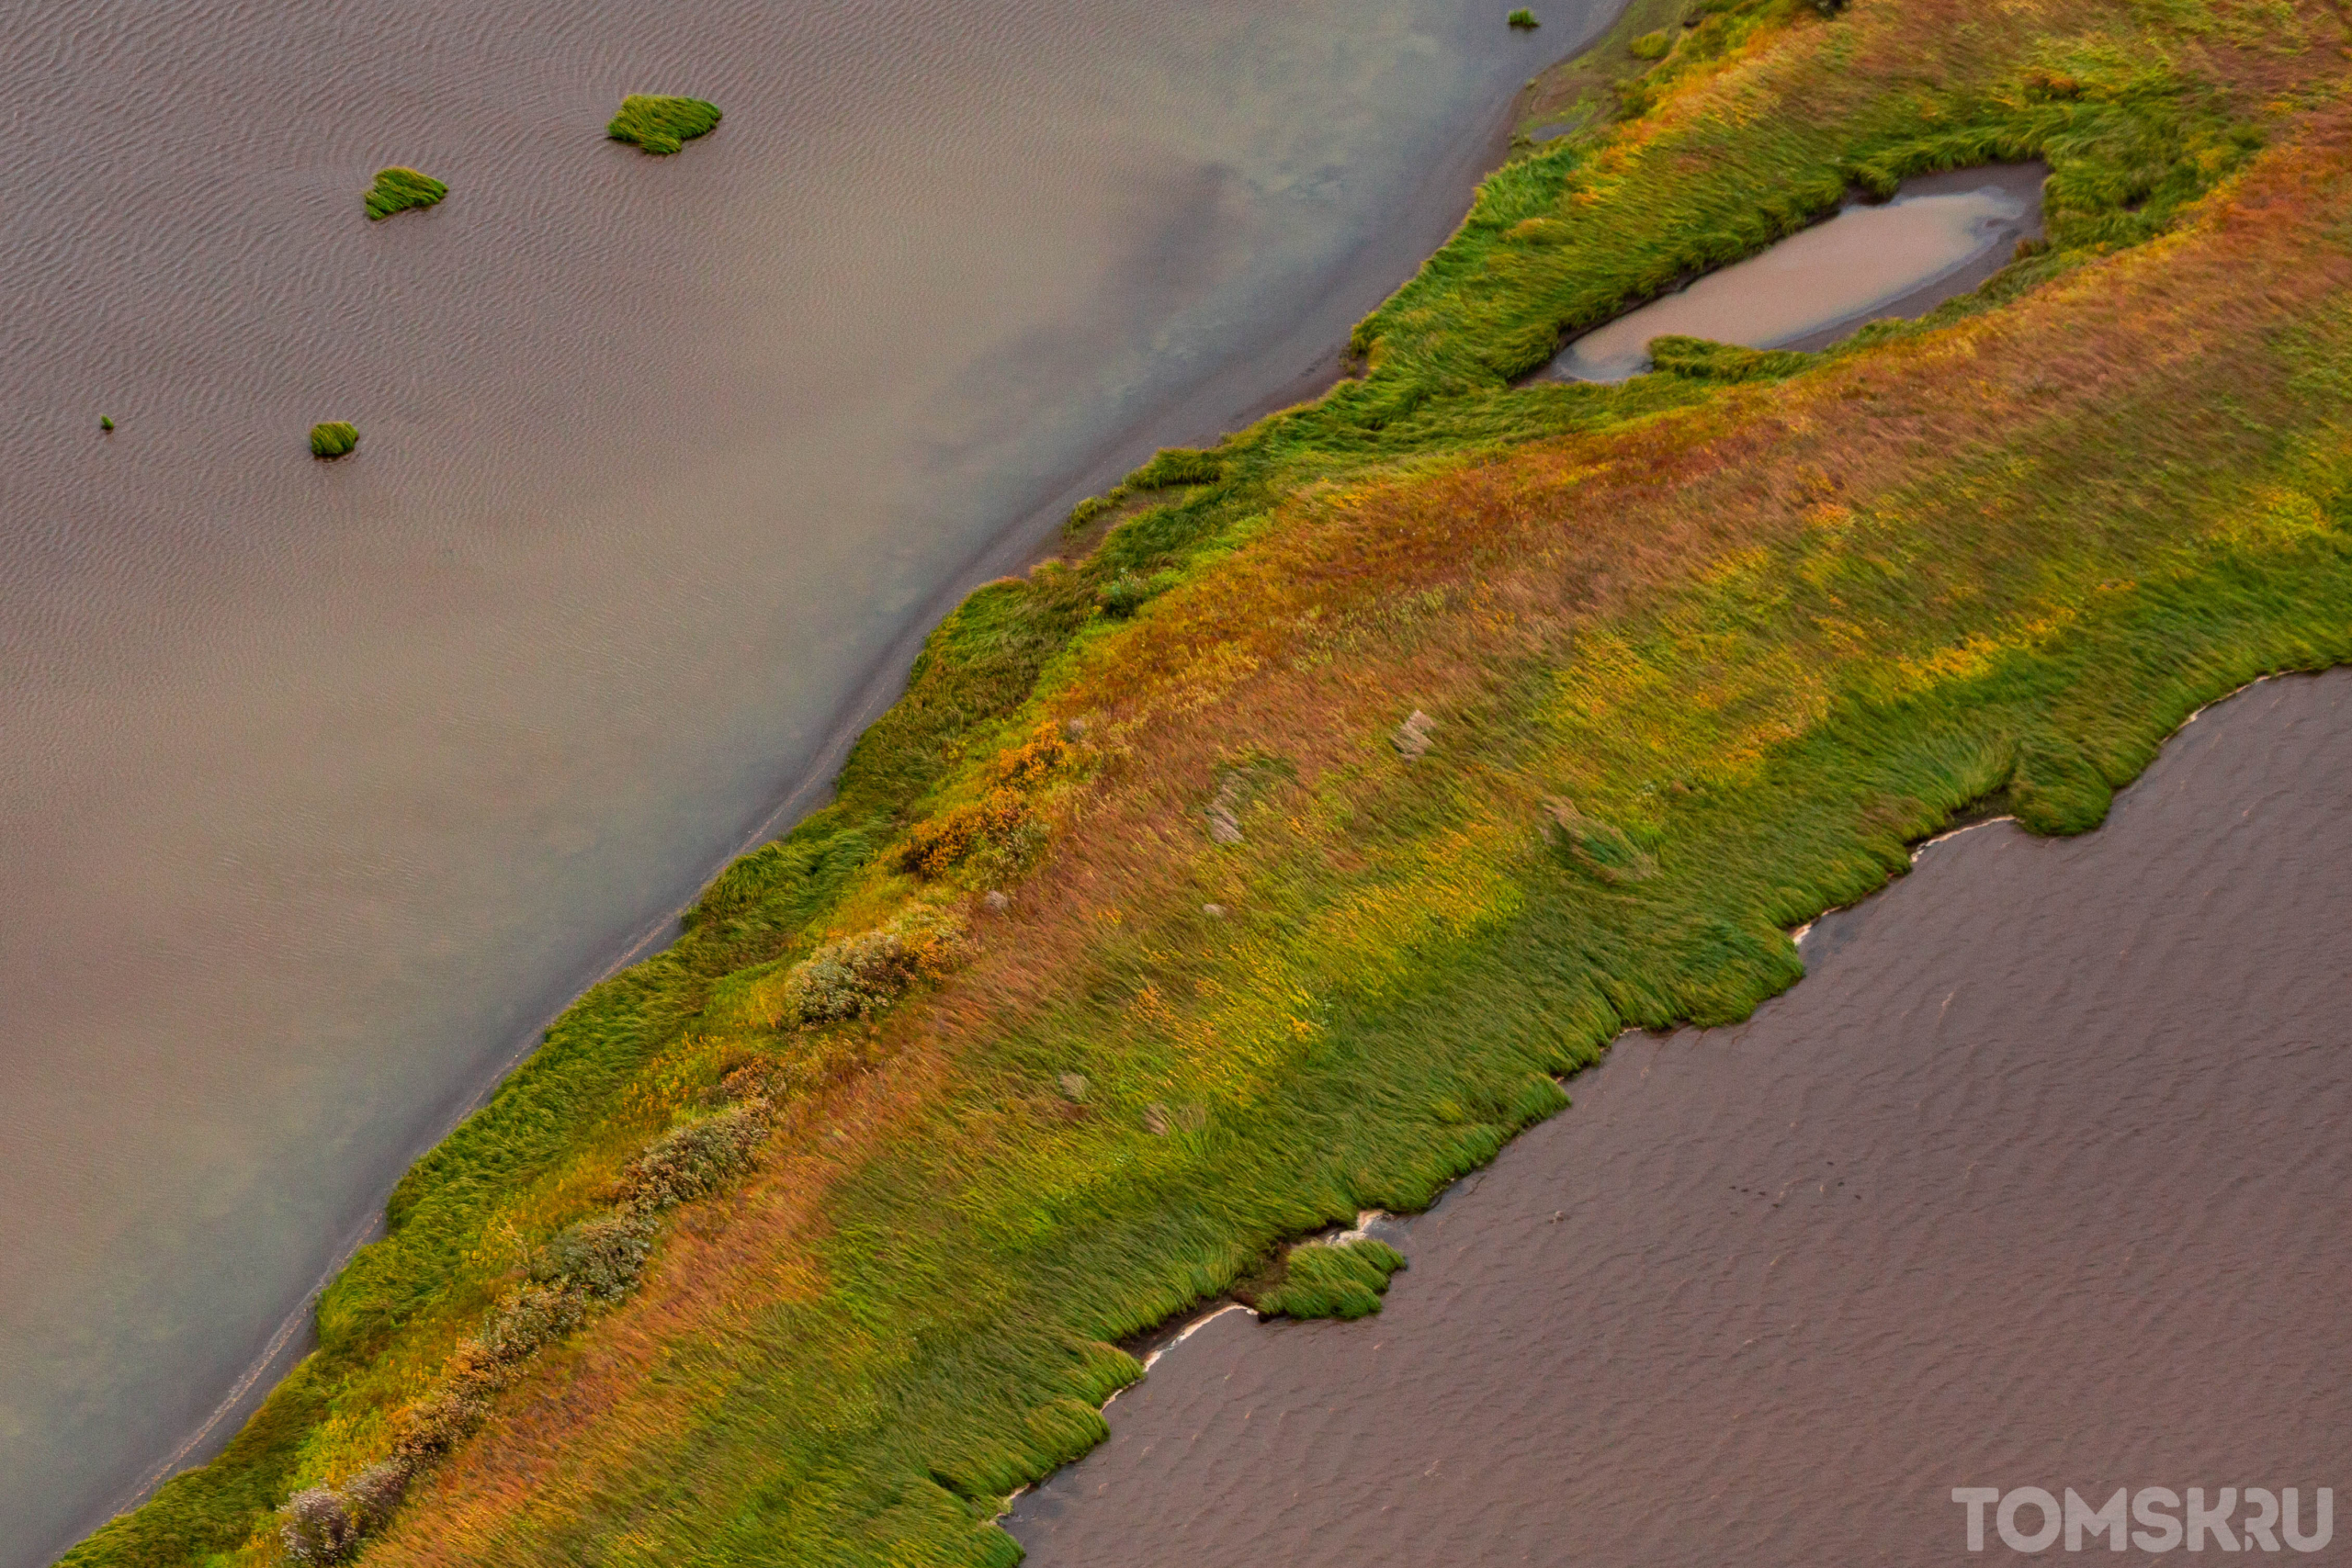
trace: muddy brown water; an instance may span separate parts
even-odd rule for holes
[[[1442,241],[1502,141],[1519,84],[1610,19],[1606,0],[1561,3],[1535,39],[1459,0],[973,0],[973,4],[383,0],[292,7],[231,0],[17,6],[0,51],[0,1568],[39,1562],[167,1464],[226,1438],[242,1404],[187,1446],[266,1350],[300,1348],[304,1295],[363,1230],[392,1180],[588,978],[648,940],[730,852],[812,803],[849,733],[890,695],[921,634],[965,586],[1032,558],[1068,504],[1164,444],[1205,439],[1327,369],[1350,326]],[[628,90],[690,91],[726,110],[718,132],[663,161],[602,140],[603,122]],[[442,206],[369,225],[360,195],[384,164],[415,164],[450,185]],[[354,457],[313,463],[304,432],[334,417],[363,432]]]
[[[2040,163],[1949,171],[1904,182],[1894,197],[1883,203],[1849,202],[1829,219],[1577,338],[1555,359],[1548,373],[1555,378],[1619,381],[1648,368],[1647,343],[1657,336],[1687,335],[1757,348],[1817,349],[1840,340],[1871,319],[1917,319],[1945,300],[1972,291],[2012,259],[2018,241],[2041,237],[2041,190],[2050,170]]]
[[[1951,1563],[2021,1560],[1987,1518],[1985,1551],[1970,1553],[1954,1487],[2075,1489],[2096,1507],[2119,1488],[2299,1488],[2306,1530],[2321,1486],[2345,1509],[2352,1411],[2352,1249],[2343,1220],[2352,1187],[2352,671],[2262,682],[2195,719],[2091,836],[2052,842],[1994,823],[1925,846],[1910,876],[1805,934],[1806,979],[1737,1028],[1621,1040],[1600,1067],[1571,1082],[1572,1108],[1521,1137],[1427,1214],[1383,1230],[1411,1259],[1377,1316],[1353,1324],[1261,1325],[1238,1311],[1204,1324],[1109,1407],[1110,1441],[1019,1501],[1009,1523],[1036,1568],[1493,1564]],[[2324,1551],[2265,1561],[2352,1562],[2351,1525]],[[2097,1561],[2155,1562],[2098,1544]]]

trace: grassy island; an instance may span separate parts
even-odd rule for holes
[[[394,166],[379,171],[365,198],[365,209],[370,220],[379,220],[407,209],[429,207],[442,200],[448,191],[445,183],[411,167]]]
[[[625,98],[619,111],[607,125],[606,133],[612,139],[634,144],[649,153],[667,155],[680,151],[684,141],[703,135],[717,127],[722,113],[714,104],[692,97],[631,94]]]
[[[1801,975],[1790,928],[1905,874],[1910,845],[1992,807],[2046,834],[2086,830],[2188,714],[2252,678],[2352,657],[2352,136],[2344,17],[2322,0],[1866,0],[1831,17],[1806,0],[1700,0],[1670,53],[1647,67],[1608,45],[1605,113],[1497,172],[1453,239],[1354,333],[1361,376],[1204,451],[1163,454],[1078,517],[1070,558],[978,590],[932,635],[902,697],[855,745],[831,804],[716,880],[672,948],[590,990],[483,1109],[414,1166],[389,1201],[389,1225],[322,1298],[318,1346],[222,1455],[75,1549],[74,1568],[280,1563],[282,1529],[356,1529],[366,1565],[1012,1563],[1002,1498],[1100,1439],[1102,1399],[1140,1373],[1119,1342],[1203,1299],[1243,1290],[1273,1313],[1372,1311],[1394,1255],[1283,1250],[1374,1208],[1412,1212],[1547,1114],[1623,1028],[1733,1021]],[[1518,384],[1573,333],[1915,173],[2028,157],[2048,162],[2047,246],[1918,322],[1881,324],[1818,355],[1681,342],[1624,385]]]
[[[309,435],[310,450],[314,457],[332,459],[342,457],[356,449],[360,435],[355,424],[345,422],[325,422],[313,425]]]

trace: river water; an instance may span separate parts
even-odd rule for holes
[[[1927,846],[1909,877],[1805,933],[1806,979],[1738,1028],[1626,1038],[1569,1087],[1575,1101],[1419,1218],[1379,1228],[1410,1258],[1379,1315],[1352,1324],[1263,1325],[1238,1311],[1204,1323],[1109,1406],[1110,1441],[1019,1501],[1010,1524],[1035,1568],[1482,1564],[1927,1564],[2017,1561],[1986,1509],[1984,1552],[1970,1553],[1955,1487],[2073,1489],[2097,1508],[2119,1488],[2203,1489],[2296,1488],[2308,1533],[2321,1486],[2345,1506],[2352,1412],[2352,1262],[2342,1219],[2352,1194],[2352,1066],[2346,999],[2352,963],[2352,671],[2263,682],[2195,719],[2091,836],[2058,842],[1991,823]],[[2264,1561],[2347,1562],[2344,1532],[2327,1551]],[[2098,1562],[2156,1562],[2096,1540]]]
[[[811,802],[844,737],[888,696],[916,638],[964,586],[1026,558],[1069,503],[1164,443],[1204,439],[1329,369],[1349,327],[1444,238],[1494,155],[1520,82],[1606,21],[1606,0],[1555,5],[1532,38],[1464,0],[682,1],[369,0],[294,8],[232,0],[96,0],[16,10],[1,54],[0,659],[0,1568],[40,1562],[180,1450],[373,1214],[390,1181],[587,979],[647,936],[747,837]],[[602,123],[628,90],[693,92],[726,109],[719,130],[665,161],[602,140]],[[374,169],[397,162],[447,180],[442,206],[369,225],[359,200]],[[314,463],[303,434],[324,418],[359,425],[354,457]]]

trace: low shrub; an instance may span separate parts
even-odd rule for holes
[[[1048,724],[1038,727],[1029,740],[998,756],[991,770],[996,783],[1002,787],[1032,790],[1067,764],[1073,751],[1069,741],[1058,727]]]
[[[1097,602],[1103,613],[1115,618],[1124,618],[1133,615],[1152,595],[1151,586],[1145,578],[1132,570],[1122,570],[1100,592]]]
[[[446,184],[412,167],[393,166],[379,170],[363,201],[369,220],[379,220],[407,209],[429,207],[442,200],[448,191]]]
[[[466,1388],[447,1384],[435,1388],[397,1413],[394,1457],[413,1462],[435,1460],[449,1453],[479,1427],[486,1413],[486,1403],[481,1395]]]
[[[650,153],[663,155],[679,152],[684,141],[702,136],[715,128],[721,118],[721,110],[707,101],[685,96],[632,94],[626,96],[620,109],[605,128],[608,137],[633,144]]]
[[[355,450],[360,435],[355,425],[346,422],[326,422],[313,425],[309,435],[310,449],[314,457],[328,459],[337,458]]]
[[[907,910],[883,928],[826,944],[792,971],[787,980],[787,1018],[805,1026],[869,1016],[897,999],[919,975],[943,975],[960,962],[965,942],[961,919],[935,907],[918,905]]]
[[[640,1213],[657,1212],[709,1193],[726,1177],[751,1165],[753,1150],[768,1135],[765,1119],[752,1106],[740,1106],[672,1130],[639,1155],[624,1171],[616,1196],[619,1206]]]
[[[526,1284],[494,1311],[477,1337],[460,1357],[461,1375],[468,1371],[496,1386],[510,1381],[518,1366],[548,1343],[566,1335],[584,1319],[584,1303],[578,1292],[536,1284]]]
[[[988,843],[1008,846],[1030,817],[1029,802],[1015,790],[998,787],[981,800],[958,807],[915,825],[899,856],[899,867],[926,880],[940,877]]]
[[[1540,25],[1531,9],[1524,8],[1511,10],[1507,18],[1508,25],[1513,28],[1525,29],[1534,29]]]
[[[414,1472],[413,1466],[397,1459],[379,1461],[362,1470],[346,1483],[343,1493],[356,1526],[363,1533],[381,1528],[396,1510]]]
[[[532,1278],[539,1283],[575,1290],[593,1300],[615,1302],[626,1294],[641,1274],[651,1247],[652,1225],[645,1216],[632,1213],[602,1216],[569,1226],[543,1247],[533,1264]]]
[[[280,1538],[287,1557],[294,1562],[307,1564],[334,1564],[345,1561],[357,1542],[359,1530],[342,1495],[321,1485],[298,1492],[281,1508]]]
[[[1655,61],[1662,59],[1671,50],[1672,35],[1664,29],[1640,35],[1630,40],[1629,49],[1635,58],[1645,61]]]

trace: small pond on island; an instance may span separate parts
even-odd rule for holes
[[[2050,170],[2033,163],[1953,171],[1908,180],[1885,202],[1851,201],[1828,220],[1582,335],[1567,345],[1544,374],[1557,379],[1618,382],[1648,368],[1647,344],[1659,336],[1687,335],[1757,348],[1820,348],[1840,340],[1868,320],[1917,317],[1979,286],[2012,258],[2017,243],[2041,235],[2041,188]]]

